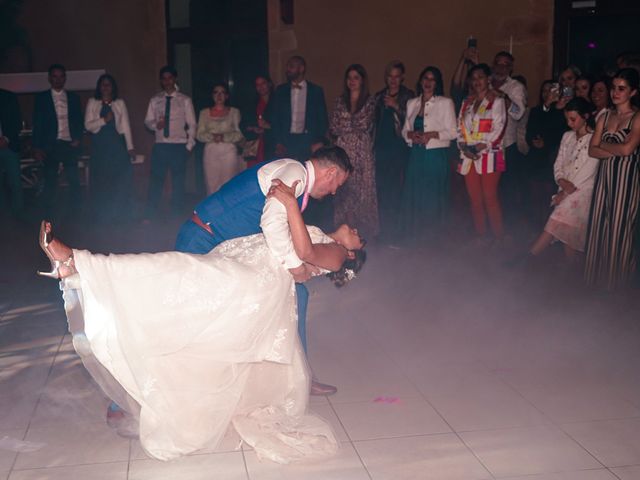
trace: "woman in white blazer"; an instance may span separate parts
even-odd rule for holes
[[[130,202],[132,171],[131,159],[135,156],[127,108],[124,100],[118,98],[118,90],[116,81],[110,74],[103,74],[98,79],[94,98],[89,99],[85,114],[85,129],[92,133],[90,166],[90,188],[93,217],[96,222],[126,220],[125,214],[131,211]]]
[[[448,148],[451,141],[456,138],[456,118],[453,100],[443,96],[443,86],[442,75],[439,69],[429,65],[419,75],[416,90],[417,96],[407,102],[407,115],[402,133],[411,150],[403,191],[400,216],[401,226],[407,236],[417,241],[436,240],[447,218],[449,202],[449,171]]]

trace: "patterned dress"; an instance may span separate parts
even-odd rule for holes
[[[612,290],[629,282],[636,267],[636,255],[634,241],[640,192],[640,148],[638,148],[629,156],[614,156],[601,160],[595,185],[587,242],[585,276],[586,284],[604,287],[608,290]],[[607,111],[604,123],[604,131],[601,142],[619,144],[623,143],[630,132],[635,113],[626,127],[615,132],[607,132],[608,113]]]
[[[345,223],[358,229],[363,236],[375,237],[379,232],[378,208],[375,178],[375,166],[373,152],[373,136],[375,97],[371,95],[361,109],[354,114],[350,113],[349,109],[344,103],[341,97],[338,98],[330,120],[330,131],[336,138],[336,144],[346,150],[355,171],[350,175],[347,181],[338,191],[335,198],[334,221],[336,226]]]
[[[590,208],[592,200],[595,177],[600,161],[588,155],[588,150],[592,135],[588,133],[577,139],[576,132],[570,131],[563,135],[554,167],[554,176],[556,181],[563,179],[572,183],[577,188],[556,206],[550,216],[544,230],[549,233],[555,238],[575,250],[584,251]],[[559,188],[558,194],[563,190]]]

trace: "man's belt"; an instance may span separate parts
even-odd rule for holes
[[[210,226],[202,221],[199,217],[195,211],[191,217],[191,221],[209,233],[209,234],[214,235],[212,230]]]

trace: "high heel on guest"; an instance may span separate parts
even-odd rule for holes
[[[43,220],[41,223],[39,235],[39,244],[41,248],[47,256],[51,264],[51,271],[47,272],[37,271],[37,274],[41,276],[52,278],[59,280],[69,275],[63,275],[61,271],[61,267],[67,267],[73,273],[75,272],[75,268],[73,264],[73,255],[71,255],[65,260],[61,260],[55,259],[49,249],[49,246],[53,239],[53,235],[50,222]]]

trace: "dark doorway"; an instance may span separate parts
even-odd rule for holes
[[[255,101],[254,79],[257,74],[268,72],[267,0],[167,0],[167,21],[169,62],[176,65],[183,83],[188,82],[184,89],[193,97],[195,108],[199,109],[209,105],[211,100],[211,88],[214,82],[227,82],[230,88],[233,104],[243,110]]]
[[[256,98],[254,80],[258,74],[268,74],[268,45],[267,0],[166,0],[167,35],[168,43],[168,61],[178,69],[180,90],[192,97],[196,113],[212,104],[211,93],[213,84],[219,82],[228,83],[231,95],[231,105],[237,107],[243,115],[255,108]],[[199,145],[195,152],[195,187],[198,192],[203,193],[201,157],[202,149]]]
[[[640,51],[640,37],[637,32],[640,24],[640,3],[626,0],[598,0],[584,1],[556,0],[555,7],[554,54],[554,77],[558,74],[560,69],[569,64],[575,64],[586,72],[596,74],[615,71],[615,56],[625,51]]]

